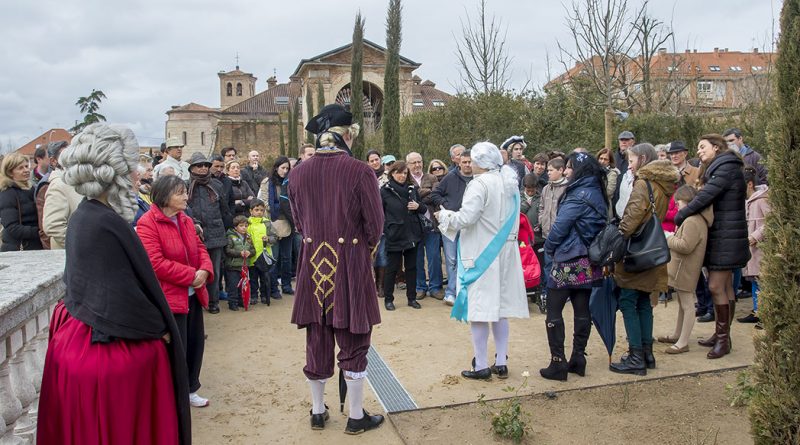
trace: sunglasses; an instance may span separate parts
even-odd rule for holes
[[[436,167],[431,168],[431,171],[441,171],[445,170],[445,168],[440,166],[436,166]]]

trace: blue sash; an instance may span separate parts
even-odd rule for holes
[[[459,237],[457,249],[457,276],[459,281],[460,287],[458,294],[451,313],[451,317],[459,321],[467,322],[468,310],[468,301],[467,288],[485,273],[498,256],[509,236],[518,217],[520,201],[519,195],[514,193],[514,204],[511,209],[511,213],[503,225],[484,250],[475,261],[474,267],[466,271],[461,260],[461,241]]]

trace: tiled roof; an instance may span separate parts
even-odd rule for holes
[[[717,48],[712,52],[705,52],[687,51],[683,53],[670,53],[663,51],[656,53],[650,62],[651,74],[654,78],[683,77],[714,78],[740,78],[767,72],[775,56],[775,53],[765,53],[754,50],[750,52],[731,51]],[[569,78],[579,75],[584,68],[584,64],[579,63],[553,80],[550,84],[568,81]],[[635,77],[639,75],[638,70],[634,63],[629,62],[629,74]],[[594,56],[595,64],[599,66],[599,56]]]
[[[223,117],[227,114],[276,114],[288,112],[290,105],[294,103],[295,98],[300,97],[301,93],[301,86],[299,82],[291,82],[287,83],[279,84],[237,104],[223,110],[221,113]]]
[[[17,149],[16,152],[29,156],[33,156],[37,146],[44,145],[50,142],[60,141],[65,140],[63,141],[71,142],[72,135],[66,129],[52,129],[43,133],[29,142]]]
[[[310,58],[301,60],[292,76],[297,76],[304,64],[312,62],[324,62],[323,59],[334,55],[344,51],[350,50],[352,46],[352,42],[347,44],[326,52]],[[363,39],[363,43],[365,47],[370,47],[381,52],[385,53],[387,50],[383,47],[374,43],[367,39]],[[421,64],[413,61],[401,55],[399,57],[401,65],[408,65],[416,67],[422,66]]]
[[[431,110],[442,106],[448,102],[453,96],[445,92],[435,88],[435,83],[429,80],[420,83],[415,81],[412,89],[413,93],[412,109],[415,111]]]
[[[216,112],[220,110],[217,108],[213,108],[207,107],[203,105],[192,102],[182,106],[173,106],[171,110],[167,111],[167,115],[174,112]]]

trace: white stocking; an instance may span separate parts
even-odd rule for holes
[[[320,380],[308,380],[311,388],[312,398],[312,414],[322,414],[325,412],[324,395],[324,391],[326,379]]]
[[[508,319],[503,318],[498,321],[491,324],[492,330],[492,334],[494,339],[496,354],[495,364],[498,366],[503,366],[507,364],[507,358],[509,334],[509,326]]]
[[[470,328],[473,342],[475,362],[475,370],[478,371],[488,368],[488,348],[487,344],[489,335],[489,323],[485,322],[470,322]]]
[[[347,395],[349,410],[349,417],[356,420],[363,418],[363,391],[364,379],[360,378],[351,380],[346,378],[345,380],[347,387]]]

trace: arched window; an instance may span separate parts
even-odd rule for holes
[[[187,132],[183,131],[185,132],[182,132],[182,140],[184,145],[186,145],[187,141]]]
[[[241,83],[237,83],[236,88],[236,95],[238,96],[242,96],[243,91]]]
[[[201,145],[204,146],[205,146],[205,133],[203,132],[201,132]]]
[[[233,94],[232,89],[232,85],[229,81],[229,83],[227,83],[227,96],[232,96]]]

